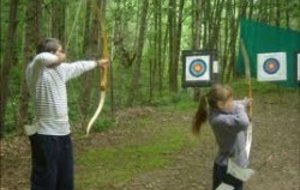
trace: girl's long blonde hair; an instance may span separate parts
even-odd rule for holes
[[[226,101],[233,96],[233,94],[232,89],[228,86],[226,85],[216,84],[211,87],[211,88],[208,93],[201,96],[198,108],[193,120],[192,129],[194,134],[199,134],[201,128],[203,124],[207,121],[208,115],[208,109],[211,108],[215,109],[219,109],[218,104],[218,102],[224,102]]]

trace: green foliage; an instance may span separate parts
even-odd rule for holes
[[[142,1],[135,0],[131,1],[106,1],[106,11],[105,19],[106,27],[109,37],[109,47],[114,58],[112,63],[114,82],[114,100],[116,105],[116,109],[126,107],[127,105],[128,93],[134,65],[129,66],[125,66],[121,58],[124,56],[119,49],[119,45],[114,43],[115,37],[119,37],[126,52],[131,58],[136,52],[136,45],[138,34],[139,20],[141,13]],[[162,65],[163,69],[162,84],[162,89],[161,93],[158,88],[158,76],[154,79],[150,77],[150,60],[154,58],[155,53],[154,42],[155,30],[154,19],[157,8],[152,0],[149,9],[148,22],[145,45],[141,67],[140,83],[136,91],[137,91],[133,106],[138,105],[149,105],[157,107],[161,109],[171,109],[167,106],[171,106],[174,109],[185,110],[196,106],[198,102],[193,102],[191,96],[188,92],[183,90],[173,94],[169,92],[168,87],[169,83],[168,72],[168,12],[169,10],[168,1],[161,1],[162,7],[161,13],[162,19],[162,41],[163,50]],[[25,12],[29,2],[22,0],[19,3],[17,17],[16,46],[14,51],[16,51],[18,63],[12,63],[12,70],[10,70],[9,87],[9,96],[6,108],[5,123],[7,132],[15,131],[14,124],[18,117],[20,101],[20,86],[23,79],[22,68],[25,63],[22,62],[24,56],[22,51],[26,48],[24,30],[26,25]],[[84,59],[86,51],[84,41],[86,21],[85,17],[88,10],[84,3],[77,1],[66,1],[65,33],[66,37],[65,42],[70,41],[67,52],[71,60]],[[224,49],[228,48],[232,39],[231,34],[232,26],[228,26],[230,31],[225,32],[225,24],[237,23],[237,18],[227,13],[228,9],[224,9],[219,25],[220,29],[220,34],[218,34],[218,52],[221,61]],[[279,10],[281,14],[280,27],[285,27],[287,21],[286,17],[289,13],[290,28],[294,30],[299,30],[299,1],[293,0],[286,3],[280,2]],[[194,8],[191,1],[186,1],[183,13],[181,43],[181,49],[190,49],[192,42],[192,16]],[[275,2],[270,2],[265,5],[263,0],[258,0],[254,2],[253,11],[253,19],[258,20],[272,24],[276,21],[276,13],[277,8]],[[69,102],[69,114],[72,122],[80,123],[79,110],[80,89],[82,89],[80,77],[78,80],[72,81],[68,88]],[[52,35],[52,8],[53,0],[45,0],[42,5],[43,9],[41,19],[41,34],[43,37]],[[1,46],[0,57],[3,59],[5,40],[9,22],[9,7],[10,1],[6,0],[1,0],[1,34],[0,32]],[[217,5],[210,0],[210,10],[206,9],[201,9],[202,20],[201,43],[208,39],[216,26],[211,26],[206,17],[213,14]],[[254,95],[271,93],[273,95],[282,93],[288,90],[269,84],[263,84],[257,83],[253,78],[253,87]],[[93,103],[98,101],[98,75],[93,75],[94,79],[93,84],[86,84],[92,86],[93,91],[91,99],[86,103],[90,106],[87,113],[92,115],[97,106]],[[235,81],[232,84],[238,97],[247,96],[247,85],[242,81]],[[109,119],[105,119],[97,121],[95,129],[101,131],[112,125],[113,121]],[[108,92],[104,109],[105,112],[109,112],[110,98],[110,92]],[[237,1],[230,11],[235,10],[238,12],[240,1]],[[150,97],[150,80],[152,80],[154,86],[152,98]],[[28,120],[32,120],[32,105],[30,107]],[[178,75],[182,74],[180,64]],[[95,13],[93,8],[90,10],[92,15]],[[78,10],[79,10],[78,18],[75,18]],[[117,25],[121,31],[116,31]],[[266,21],[263,17],[269,17]],[[74,31],[71,30],[74,23]],[[249,6],[246,12],[250,11]],[[1,59],[1,66],[4,64]],[[91,19],[88,21],[93,24]],[[230,54],[230,48],[227,53]]]
[[[95,123],[94,130],[97,132],[101,132],[112,127],[113,125],[114,127],[114,121],[110,118],[106,117],[102,115],[101,118],[98,119]]]

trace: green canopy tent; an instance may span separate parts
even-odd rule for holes
[[[243,39],[247,52],[249,56],[251,72],[251,77],[257,77],[257,54],[261,53],[280,52],[285,52],[287,59],[287,81],[280,81],[272,82],[288,87],[295,87],[299,86],[296,79],[297,74],[296,71],[296,53],[300,51],[300,32],[298,32],[269,25],[245,19],[241,19],[240,24],[240,38]],[[236,73],[239,75],[243,75],[245,70],[241,50],[239,50],[238,61],[235,68]]]

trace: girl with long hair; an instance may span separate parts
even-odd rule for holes
[[[244,100],[238,100],[240,101],[233,100],[233,91],[228,85],[214,84],[207,94],[203,95],[200,99],[199,106],[194,118],[192,130],[195,134],[199,133],[201,128],[207,120],[208,121],[214,133],[219,150],[214,162],[213,175],[213,190],[215,190],[222,182],[233,186],[235,190],[243,190],[243,182],[235,178],[229,174],[227,174],[228,162],[228,158],[233,158],[234,162],[239,166],[244,167],[248,166],[248,161],[245,150],[246,138],[246,131],[249,124],[249,120],[246,109],[252,103],[252,99],[245,98]]]

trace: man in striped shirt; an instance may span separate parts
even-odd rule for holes
[[[72,63],[65,63],[64,61],[66,56],[59,41],[53,38],[47,38],[40,43],[37,49],[37,54],[28,66],[26,70],[26,78],[30,93],[34,102],[36,120],[34,125],[27,127],[26,131],[29,131],[32,153],[31,189],[34,190],[63,190],[73,190],[73,161],[72,144],[70,136],[70,126],[68,116],[66,82],[98,66],[103,68],[108,66],[108,60],[104,59],[96,61],[79,61]]]

